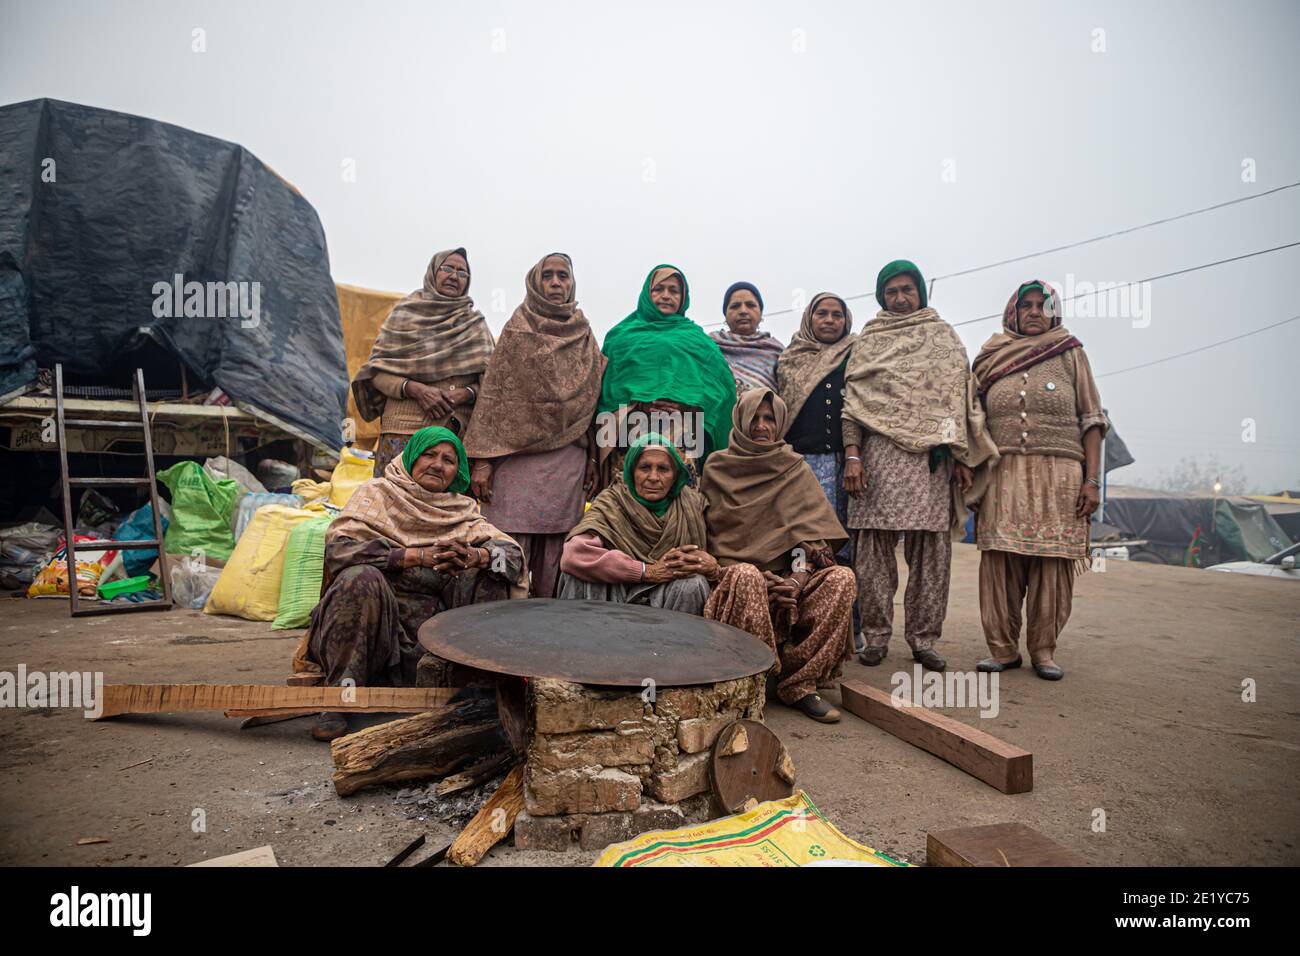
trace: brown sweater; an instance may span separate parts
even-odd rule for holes
[[[473,408],[472,402],[455,406],[450,416],[438,418],[428,415],[414,398],[400,398],[403,377],[385,372],[377,372],[373,378],[374,387],[387,397],[381,417],[381,434],[410,435],[422,428],[429,426],[447,426],[452,416],[458,420],[460,427],[454,430],[460,435],[464,435],[468,427]],[[468,386],[477,389],[481,375],[476,374],[453,377],[429,384],[443,390]]]
[[[984,398],[989,430],[1001,454],[1032,454],[1064,457],[1081,462],[1085,460],[1082,436],[1090,427],[1099,426],[1104,436],[1109,426],[1086,355],[1080,347],[1041,362],[1024,372],[1002,378],[991,386]]]

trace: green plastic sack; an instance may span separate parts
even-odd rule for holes
[[[321,597],[326,533],[332,519],[324,517],[319,519],[304,522],[296,526],[289,535],[281,581],[280,597],[272,629],[302,628],[308,625],[311,613]]]
[[[164,537],[165,551],[170,554],[190,554],[199,549],[207,556],[223,562],[229,559],[235,543],[231,525],[235,506],[243,491],[234,480],[215,480],[196,461],[182,461],[159,473],[157,477],[171,492],[171,520]]]

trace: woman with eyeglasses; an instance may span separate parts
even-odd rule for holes
[[[397,303],[385,321],[368,358],[351,384],[360,415],[369,422],[379,417],[381,434],[376,450],[375,476],[382,475],[388,463],[398,457],[412,434],[425,427],[445,427],[462,437],[467,430],[482,374],[495,345],[486,321],[469,296],[470,271],[464,247],[435,253],[426,271],[423,287]]]

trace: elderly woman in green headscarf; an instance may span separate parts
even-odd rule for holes
[[[692,486],[707,455],[726,446],[737,392],[732,371],[717,343],[686,315],[690,302],[689,286],[682,270],[666,263],[651,270],[639,296],[637,309],[607,333],[601,350],[608,359],[597,409],[597,444],[600,450],[602,474],[607,484],[621,474],[623,453],[636,439],[651,431],[664,435],[683,453]]]
[[[687,484],[687,468],[677,449],[663,436],[652,432],[635,441],[624,458],[623,482],[615,482],[596,497],[586,515],[569,533],[562,556],[559,597],[640,604],[700,615],[719,569],[716,560],[706,551],[705,498]]]
[[[325,589],[294,660],[294,672],[321,674],[326,685],[337,686],[350,679],[356,686],[413,686],[417,662],[423,654],[417,639],[419,626],[441,611],[480,602],[527,596],[527,573],[519,544],[482,518],[474,499],[465,495],[470,483],[467,455],[457,435],[443,427],[426,427],[412,434],[400,457],[389,462],[382,476],[362,483],[327,532],[325,548]],[[344,715],[328,713],[318,720],[312,735],[326,741],[348,732]]]

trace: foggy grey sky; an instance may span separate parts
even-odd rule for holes
[[[683,267],[692,286],[692,318],[710,328],[720,321],[721,291],[737,278],[756,282],[772,313],[816,292],[867,293],[886,260],[910,257],[934,277],[1299,181],[1300,4],[1293,2],[736,3],[498,2],[18,2],[0,1],[0,103],[51,97],[160,119],[242,144],[300,188],[322,217],[336,280],[404,293],[418,287],[432,251],[461,244],[469,248],[475,300],[497,331],[521,299],[525,271],[549,250],[573,255],[580,303],[600,335],[632,310],[648,267],[665,260]],[[1099,381],[1104,401],[1139,463],[1112,475],[1117,483],[1149,483],[1181,457],[1217,457],[1246,471],[1256,492],[1300,486],[1299,322],[1201,354]],[[1300,188],[1163,227],[939,283],[931,304],[952,323],[999,311],[1025,278],[1081,282],[1133,280],[1300,239]],[[1099,376],[1300,314],[1293,290],[1300,247],[1151,284],[1149,324],[1126,317],[1069,317]],[[972,358],[997,321],[960,329]],[[799,316],[772,315],[763,326],[787,342]],[[849,301],[858,328],[877,311],[871,297]],[[1244,418],[1256,421],[1256,442],[1241,441]],[[194,29],[205,30],[206,53],[192,51]],[[1254,160],[1257,182],[1242,182],[1245,159]],[[344,182],[343,162],[355,161],[356,182]],[[1106,51],[1092,51],[1101,28]]]

